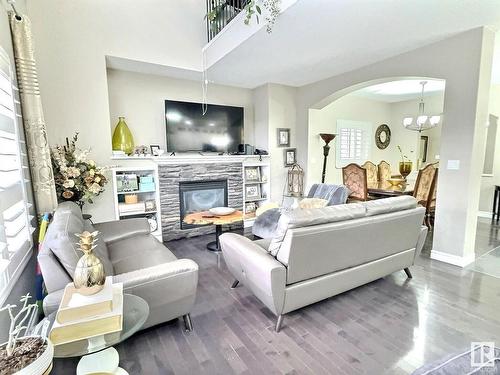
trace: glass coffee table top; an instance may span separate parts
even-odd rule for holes
[[[59,358],[83,356],[92,353],[102,350],[119,343],[125,340],[138,331],[143,326],[149,315],[149,306],[145,300],[137,296],[128,294],[124,294],[123,307],[123,327],[122,331],[108,334],[64,344],[58,345],[54,347],[54,357]],[[50,323],[49,330],[51,329],[57,314],[54,312],[46,318]]]

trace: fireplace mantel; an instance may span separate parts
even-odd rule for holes
[[[268,160],[269,155],[222,155],[210,154],[202,155],[194,153],[194,154],[189,153],[187,154],[179,154],[175,156],[161,156],[157,157],[149,156],[142,157],[126,156],[112,156],[111,160],[136,161],[150,161],[160,165],[169,165],[190,164],[194,163],[198,164],[221,163],[239,163],[243,164],[255,162],[262,160]]]

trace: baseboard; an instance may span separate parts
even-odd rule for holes
[[[473,262],[475,259],[474,253],[467,256],[468,257],[463,257],[455,255],[434,250],[431,250],[430,258],[436,260],[457,266],[462,267],[462,268]]]
[[[488,218],[491,219],[492,217],[492,212],[484,211],[478,211],[478,217]]]

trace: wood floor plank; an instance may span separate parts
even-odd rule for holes
[[[195,331],[185,332],[181,321],[174,321],[139,332],[116,347],[121,357],[121,365],[131,374],[238,374],[246,375],[283,374],[376,374],[404,375],[421,366],[467,348],[471,341],[500,341],[500,279],[428,259],[432,240],[426,241],[426,247],[412,270],[414,277],[410,279],[401,271],[286,315],[281,333],[274,332],[275,317],[243,284],[232,291],[229,287],[233,281],[221,256],[204,249],[212,235],[169,242],[167,246],[180,258],[192,259],[199,264],[199,284],[196,303],[191,314]],[[492,230],[487,223],[480,222],[477,242],[481,252],[500,244],[499,227]],[[53,374],[74,373],[78,359],[56,359]]]

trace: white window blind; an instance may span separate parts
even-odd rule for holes
[[[0,47],[0,306],[4,303],[5,299],[27,263],[32,253],[33,245],[32,235],[36,224],[32,206],[30,202],[31,194],[30,180],[24,136],[22,129],[22,121],[18,91],[14,84],[13,74],[8,56],[4,50]]]
[[[363,164],[367,159],[368,161],[371,150],[372,124],[366,122],[346,120],[337,120],[336,154],[336,167],[341,168],[351,163]]]

